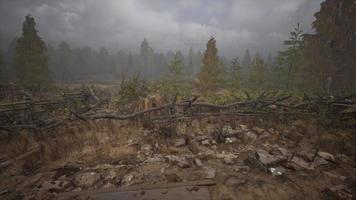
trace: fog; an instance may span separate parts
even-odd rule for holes
[[[140,44],[145,37],[156,52],[166,52],[170,50],[182,50],[185,54],[191,46],[195,50],[203,50],[208,39],[212,36],[216,37],[219,54],[231,58],[235,56],[241,56],[248,47],[253,52],[257,51],[264,56],[270,53],[274,54],[283,47],[283,40],[287,39],[292,26],[298,21],[302,24],[305,32],[312,32],[311,24],[314,19],[313,14],[319,10],[321,0],[225,0],[218,1],[214,0],[176,0],[172,1],[158,0],[64,0],[0,0],[0,21],[1,25],[0,34],[2,49],[6,48],[11,39],[21,34],[22,23],[26,15],[30,14],[36,18],[38,31],[41,37],[49,44],[57,44],[63,40],[67,41],[72,45],[82,46],[86,45],[98,49],[104,46],[112,52],[123,50],[127,52],[138,52]]]

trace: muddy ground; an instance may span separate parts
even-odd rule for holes
[[[1,165],[0,184],[0,199],[54,199],[59,194],[64,192],[123,187],[137,185],[149,185],[160,183],[184,182],[209,179],[215,181],[216,185],[210,188],[211,199],[351,199],[356,199],[356,147],[355,134],[350,130],[344,130],[321,127],[315,120],[296,120],[282,121],[269,119],[219,118],[208,118],[177,122],[167,122],[146,126],[125,121],[100,120],[93,122],[73,124],[50,131],[39,133],[27,131],[9,137],[1,136],[1,162],[12,162],[5,166]]]

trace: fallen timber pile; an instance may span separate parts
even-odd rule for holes
[[[65,122],[54,117],[49,121],[48,114],[56,109],[66,109],[74,118],[84,121],[104,119],[119,120],[135,120],[153,122],[163,122],[169,120],[174,120],[198,118],[211,117],[246,116],[300,116],[313,117],[319,119],[327,125],[338,126],[354,126],[356,119],[356,95],[351,95],[344,97],[310,97],[305,95],[302,100],[292,96],[270,97],[264,93],[255,99],[248,98],[247,100],[235,102],[224,105],[220,105],[204,102],[197,102],[198,97],[180,102],[176,102],[177,97],[170,103],[157,107],[153,107],[148,109],[127,114],[122,114],[115,112],[102,112],[96,111],[96,108],[101,106],[104,101],[93,97],[90,92],[79,92],[65,94],[60,97],[53,100],[41,101],[33,101],[29,100],[18,102],[0,105],[0,130],[4,130],[9,132],[15,129],[32,129],[43,130],[53,128],[65,124]],[[90,98],[96,103],[88,104]],[[37,120],[42,117],[47,120]]]
[[[79,91],[81,92],[64,93],[60,96],[52,97],[51,99],[43,100],[33,100],[29,97],[22,101],[12,103],[8,103],[0,104],[0,130],[3,130],[9,132],[13,131],[15,129],[38,129],[43,130],[51,128],[56,127],[63,124],[62,120],[58,118],[59,111],[62,115],[69,110],[73,110],[76,112],[81,112],[89,110],[91,107],[88,103],[92,97],[91,94],[85,91]]]
[[[202,102],[196,102],[199,97],[195,97],[190,100],[177,103],[175,99],[173,102],[159,107],[155,107],[145,110],[123,115],[116,113],[87,113],[83,115],[76,115],[82,120],[112,119],[117,120],[143,119],[151,121],[172,120],[187,118],[197,118],[215,116],[249,116],[272,115],[282,115],[309,116],[319,118],[327,121],[328,125],[341,125],[345,126],[355,125],[356,115],[356,95],[351,95],[344,97],[322,97],[312,98],[306,95],[304,97],[302,102],[294,100],[292,96],[284,96],[277,98],[268,98],[263,94],[254,100],[249,99],[245,101],[236,102],[224,105],[218,105]]]

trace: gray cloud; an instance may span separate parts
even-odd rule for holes
[[[157,52],[180,49],[185,51],[191,46],[196,49],[204,49],[205,44],[210,36],[216,36],[220,53],[230,57],[242,54],[246,48],[265,54],[276,51],[282,48],[282,41],[287,38],[292,25],[299,21],[303,24],[306,31],[312,31],[310,24],[313,20],[313,15],[319,8],[321,0],[219,0],[177,0],[171,1],[163,0],[36,0],[0,0],[0,22],[4,28],[0,28],[0,34],[4,36],[17,36],[21,34],[21,25],[25,15],[30,14],[36,17],[39,34],[48,42],[66,40],[75,45],[87,45],[98,48],[104,46],[112,50],[120,49],[137,52],[140,42],[146,37]]]

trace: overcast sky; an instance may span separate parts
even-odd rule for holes
[[[301,22],[306,32],[312,32],[311,24],[314,20],[313,14],[318,11],[322,0],[0,0],[0,36],[5,37],[20,36],[22,23],[26,14],[34,15],[38,24],[37,28],[41,37],[47,42],[56,42],[65,40],[74,45],[88,45],[95,48],[105,47],[112,51],[120,50],[138,52],[140,43],[146,37],[156,52],[161,52],[180,49],[185,52],[191,45],[195,50],[204,48],[209,36],[216,36],[219,54],[229,57],[243,54],[246,48],[250,48],[252,52],[258,51],[265,56],[269,52],[274,53],[282,47],[282,41],[287,38],[293,24]]]

